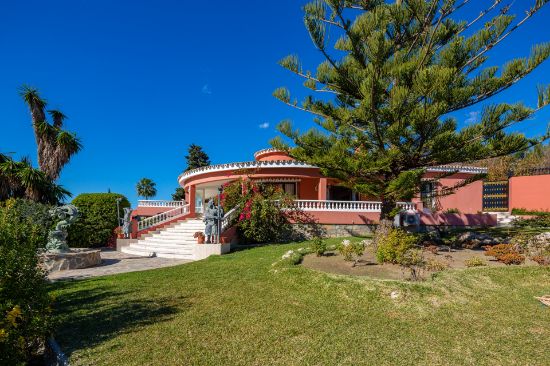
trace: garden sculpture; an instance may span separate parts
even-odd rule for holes
[[[205,229],[206,243],[212,243],[217,241],[218,229],[221,212],[220,208],[215,205],[213,200],[209,200],[204,216],[204,221],[206,225]]]
[[[124,238],[128,239],[130,236],[132,230],[131,225],[131,217],[132,209],[130,208],[124,208],[124,213],[122,231],[123,229]]]
[[[62,220],[56,224],[55,229],[50,231],[48,235],[48,241],[46,245],[46,250],[49,252],[55,252],[60,253],[69,251],[69,248],[67,244],[67,229],[78,217],[79,213],[77,208],[73,205],[63,205],[65,206],[56,207],[50,210],[49,213],[52,217]]]

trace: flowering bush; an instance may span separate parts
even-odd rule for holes
[[[345,261],[354,261],[354,267],[356,263],[359,256],[362,256],[365,250],[365,241],[355,242],[345,239],[340,244],[337,249],[338,249],[339,253],[343,256]]]
[[[235,207],[238,211],[237,226],[240,234],[245,241],[261,243],[279,241],[288,239],[292,230],[291,225],[291,221],[293,217],[294,207],[292,199],[274,186],[258,184],[249,179],[238,181],[224,185],[221,197],[221,203],[226,213]]]
[[[38,224],[34,219],[27,217],[19,212],[15,201],[7,201],[0,209],[0,365],[13,365],[24,364],[30,360],[39,350],[50,330],[51,320],[50,309],[51,299],[48,294],[44,271],[39,268],[36,249],[45,246],[44,232],[49,228]]]

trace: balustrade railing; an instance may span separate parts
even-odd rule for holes
[[[234,207],[234,208],[227,212],[222,219],[221,226],[221,233],[222,233],[232,225],[238,214],[237,207]]]
[[[189,205],[183,205],[185,206],[178,207],[171,210],[160,213],[154,216],[149,217],[142,220],[138,222],[138,231],[140,231],[153,227],[189,213]]]
[[[181,201],[159,200],[139,200],[138,203],[138,207],[182,207],[186,205],[186,201]]]
[[[325,200],[327,201],[319,200],[295,200],[294,202],[297,208],[306,211],[330,211],[353,212],[381,212],[382,202],[366,201],[333,201]],[[402,208],[407,210],[411,209],[415,209],[415,204],[411,202],[398,202],[397,205]]]

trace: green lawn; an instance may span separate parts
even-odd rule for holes
[[[53,284],[60,324],[55,336],[74,365],[366,365],[547,365],[550,358],[550,311],[532,297],[550,293],[550,269],[538,267],[508,268],[480,268],[440,273],[434,280],[421,283],[408,283],[336,276],[317,272],[298,266],[274,271],[272,265],[286,251],[304,244],[290,244],[251,249],[171,268]],[[389,295],[396,289],[402,296],[393,301]]]

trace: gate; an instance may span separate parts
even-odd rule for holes
[[[494,181],[492,182],[483,182],[483,197],[482,199],[483,211],[493,212],[500,211],[508,211],[508,202],[509,194],[508,181]]]

